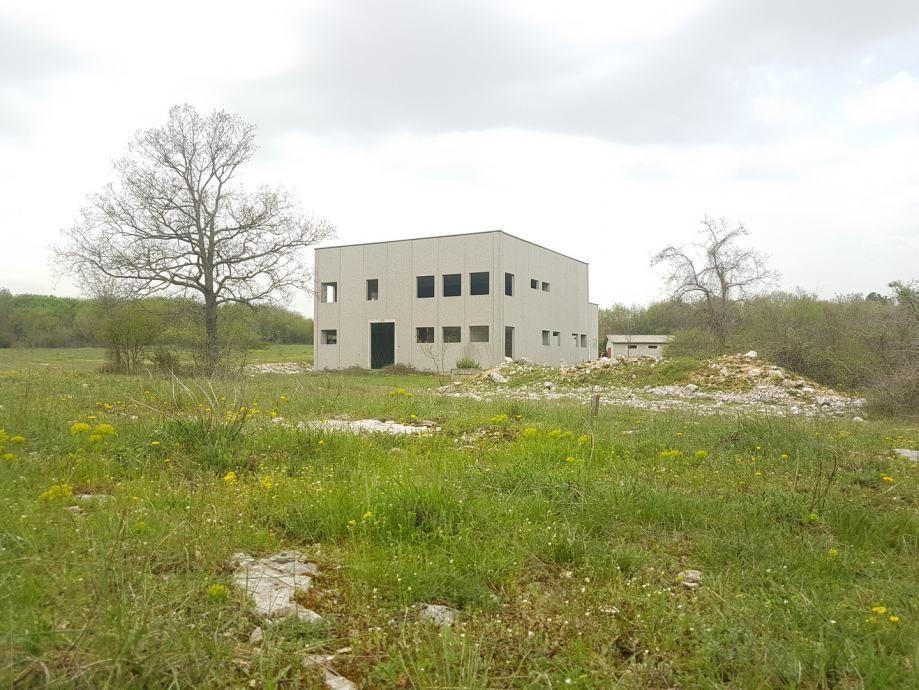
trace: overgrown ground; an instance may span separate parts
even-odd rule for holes
[[[149,375],[126,377],[97,375],[98,351],[0,351],[0,427],[6,432],[0,467],[0,626],[5,646],[0,674],[5,687],[320,687],[322,678],[300,661],[307,652],[340,650],[335,669],[364,687],[919,687],[919,467],[891,454],[892,447],[918,447],[916,423],[676,415],[604,406],[594,424],[572,402],[478,401],[437,396],[435,377],[313,374],[264,376],[222,382],[176,381]],[[228,559],[236,550],[262,554],[297,548],[320,564],[320,576],[303,601],[327,620],[320,627],[291,622],[267,627],[262,646],[247,643],[257,620],[231,581]],[[358,437],[298,431],[270,421],[275,415],[291,422],[340,416],[436,421],[444,430],[427,437]],[[417,621],[406,611],[416,602],[444,603],[461,610],[457,626],[442,629]],[[689,567],[703,572],[702,587],[693,592],[679,585],[676,574]],[[242,405],[247,417],[238,436],[222,421],[240,419]],[[79,501],[81,493],[101,494],[93,501]]]

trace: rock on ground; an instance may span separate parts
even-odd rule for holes
[[[688,589],[693,590],[698,589],[701,584],[702,574],[699,570],[685,570],[678,573],[677,578],[682,586]]]
[[[357,690],[358,686],[353,682],[335,672],[330,664],[334,661],[335,655],[310,654],[305,657],[304,662],[305,666],[319,666],[323,671],[325,686],[331,690]]]
[[[350,420],[331,419],[311,422],[300,422],[296,427],[302,430],[315,430],[345,433],[380,433],[394,435],[429,434],[433,431],[437,431],[441,429],[429,422],[422,422],[417,426],[403,424],[393,421],[382,421],[374,419]]]
[[[434,604],[421,604],[419,607],[419,619],[442,626],[451,626],[455,622],[459,612],[447,606]]]
[[[311,366],[305,363],[293,362],[278,362],[274,363],[269,363],[249,365],[245,368],[245,372],[251,376],[263,374],[283,374],[287,375],[305,373],[311,371]]]
[[[914,449],[896,448],[895,447],[894,451],[897,455],[905,459],[910,461],[919,463],[919,450]]]
[[[322,619],[319,614],[298,604],[294,599],[297,590],[308,590],[312,584],[312,577],[318,574],[317,565],[303,561],[303,555],[296,551],[285,551],[266,557],[257,559],[246,553],[236,553],[230,562],[234,568],[234,583],[249,596],[257,612],[262,616],[269,619],[290,616],[295,616],[308,622],[316,622]]]

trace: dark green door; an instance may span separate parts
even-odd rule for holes
[[[394,364],[395,348],[395,324],[391,322],[384,323],[371,323],[371,336],[370,340],[371,350],[370,356],[372,369],[380,369]]]

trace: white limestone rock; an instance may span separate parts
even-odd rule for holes
[[[298,590],[308,590],[312,585],[312,578],[318,574],[317,565],[305,562],[301,553],[294,551],[284,551],[258,560],[245,552],[238,553],[233,556],[231,563],[235,570],[233,576],[235,585],[247,594],[257,612],[266,619],[281,618],[289,616],[295,616],[304,621],[313,623],[322,620],[319,614],[298,604],[293,598]]]

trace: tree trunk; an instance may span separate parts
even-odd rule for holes
[[[204,319],[205,323],[204,360],[205,369],[210,374],[215,373],[220,361],[220,350],[218,341],[217,324],[218,312],[216,295],[205,295]]]

